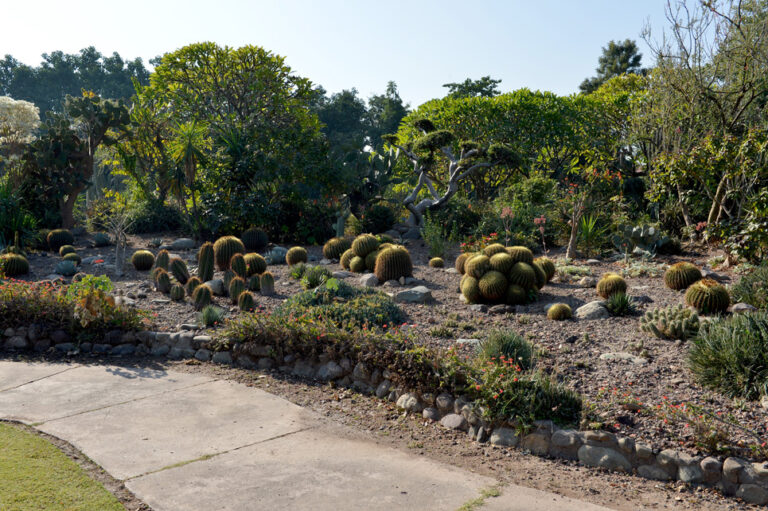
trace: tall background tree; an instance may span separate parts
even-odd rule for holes
[[[468,77],[464,82],[455,83],[447,83],[442,86],[448,89],[448,96],[455,98],[478,97],[494,97],[500,94],[498,87],[502,80],[493,79],[489,76],[485,76],[475,81]]]
[[[580,90],[585,93],[590,93],[595,91],[605,82],[611,78],[625,74],[642,74],[646,71],[641,67],[642,63],[642,54],[640,53],[635,41],[627,39],[622,42],[618,41],[610,41],[607,46],[602,48],[602,54],[599,58],[596,70],[597,76],[585,79],[580,85]]]

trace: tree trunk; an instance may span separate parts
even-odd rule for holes
[[[86,188],[83,186],[79,186],[71,190],[66,200],[60,206],[60,211],[62,226],[65,229],[70,229],[74,227],[74,216],[73,212],[76,201],[80,194]]]
[[[718,185],[708,217],[707,226],[716,225],[719,218],[722,202],[727,190],[727,175],[724,175],[721,179]]]
[[[678,195],[678,200],[680,205],[683,218],[686,226],[690,229],[694,226],[693,225],[687,205],[683,199],[681,187],[677,183],[676,187]]]

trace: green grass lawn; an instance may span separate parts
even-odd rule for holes
[[[82,469],[55,446],[42,438],[5,423],[0,423],[0,511],[29,511],[44,510],[48,511],[125,510],[120,502],[99,483],[89,478]]]

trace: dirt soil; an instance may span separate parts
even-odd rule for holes
[[[637,312],[630,316],[591,320],[550,321],[546,317],[546,305],[557,302],[567,303],[574,309],[598,298],[593,288],[584,288],[575,283],[578,278],[557,277],[543,289],[537,302],[516,308],[514,313],[492,314],[472,310],[458,298],[459,275],[449,271],[458,252],[455,248],[445,257],[446,269],[428,268],[428,253],[422,241],[409,241],[407,245],[414,263],[414,277],[431,290],[434,300],[427,304],[404,304],[409,333],[415,341],[436,348],[456,347],[467,357],[473,356],[472,347],[455,343],[458,338],[482,338],[494,328],[513,329],[537,344],[542,353],[537,365],[584,396],[593,410],[593,425],[649,443],[655,447],[684,449],[694,454],[711,454],[711,449],[704,447],[706,438],[717,433],[721,446],[728,445],[719,455],[765,458],[749,449],[768,439],[766,411],[757,403],[731,399],[697,385],[685,364],[688,346],[684,343],[658,339],[639,331],[639,318],[645,311],[683,303],[683,293],[667,289],[663,283],[663,264],[686,259],[703,268],[712,254],[694,251],[675,258],[658,258],[649,265],[659,273],[655,276],[625,277],[629,286],[628,293],[637,299]],[[136,306],[154,312],[154,327],[161,331],[175,331],[183,324],[195,323],[196,314],[191,304],[171,302],[163,295],[151,289],[148,272],[137,272],[127,262],[125,276],[114,280],[113,270],[103,264],[82,265],[83,272],[109,275],[128,296],[136,299]],[[289,277],[286,264],[268,267],[276,277],[275,296],[255,295],[257,308],[270,312],[288,297],[302,290],[298,282]],[[30,255],[32,272],[26,280],[40,280],[52,273],[60,257],[51,253]],[[609,271],[618,272],[624,270],[622,261],[599,260],[588,266],[584,260],[573,262],[597,278]],[[113,262],[111,247],[89,248],[89,237],[77,238],[76,247],[81,257],[98,256],[108,264]],[[599,355],[610,352],[626,352],[647,357],[647,363],[641,365],[626,361],[602,361]],[[131,237],[128,255],[138,248],[147,248],[152,235]],[[214,301],[234,317],[239,313],[227,298],[218,297]],[[700,407],[675,420],[665,410],[681,410],[684,406]],[[727,270],[717,271],[724,284],[732,283],[739,277]],[[192,273],[195,265],[195,250],[176,254],[187,260]],[[311,260],[319,261],[322,257],[321,246],[307,247]],[[379,286],[383,292],[396,293],[400,287]],[[167,244],[179,235],[166,233],[162,237]],[[553,251],[549,257],[562,262],[561,255]],[[347,282],[358,286],[358,277],[350,277]],[[327,267],[333,271],[342,269],[335,263]]]

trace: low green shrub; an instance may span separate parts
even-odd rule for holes
[[[402,323],[404,319],[404,314],[391,298],[383,293],[369,288],[356,288],[332,278],[314,289],[303,292],[293,296],[285,301],[276,309],[275,314],[286,319],[293,317],[304,317],[328,320],[337,326],[349,328],[376,327],[385,329]]]
[[[519,367],[526,370],[532,368],[534,364],[535,348],[533,344],[525,339],[517,333],[513,331],[495,330],[488,335],[478,346],[478,351],[482,359],[502,364],[506,361],[512,360]]]
[[[127,231],[132,234],[139,234],[175,230],[182,228],[185,224],[182,214],[177,208],[164,204],[158,201],[144,202],[138,204],[129,211],[130,224]]]
[[[764,264],[756,268],[752,272],[741,277],[737,283],[730,288],[731,293],[734,303],[743,302],[751,305],[759,309],[768,310],[768,264]]]
[[[740,314],[726,318],[719,318],[702,324],[698,337],[694,339],[688,356],[688,364],[697,381],[704,386],[715,389],[730,397],[739,397],[749,399],[756,399],[763,395],[768,395],[768,314],[763,312]]]
[[[207,305],[197,314],[197,322],[199,326],[208,327],[215,326],[222,323],[226,313],[222,308],[212,305]]]

